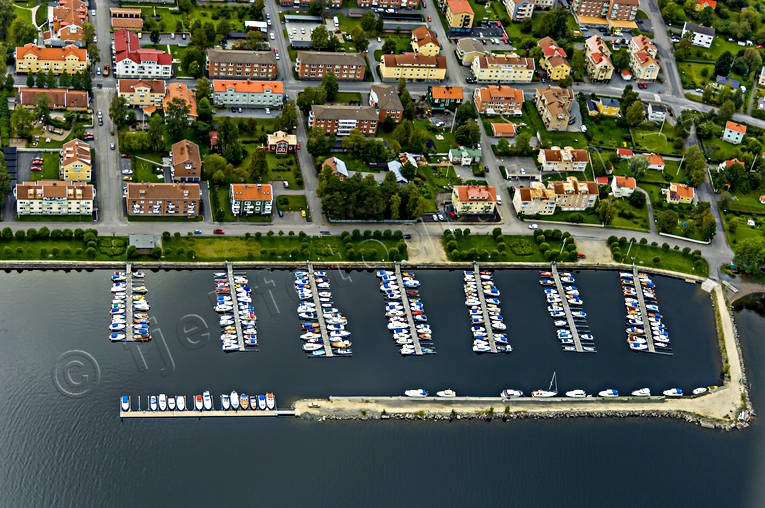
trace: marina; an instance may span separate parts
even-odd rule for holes
[[[540,283],[544,288],[548,306],[548,313],[554,320],[557,337],[564,351],[579,352],[595,352],[594,339],[589,327],[586,322],[586,314],[583,310],[572,310],[571,306],[576,304],[579,309],[583,303],[579,296],[579,291],[577,287],[572,285],[575,281],[572,274],[568,272],[558,273],[556,262],[551,264],[551,272],[540,272]],[[569,285],[563,286],[564,282]]]
[[[435,350],[432,340],[432,331],[419,294],[420,281],[415,278],[413,272],[402,272],[399,263],[395,263],[393,272],[386,270],[378,270],[376,274],[379,280],[379,287],[386,299],[386,317],[388,321],[387,329],[392,332],[394,340],[402,356],[418,356],[426,354],[434,354]]]
[[[220,336],[223,352],[242,351],[256,347],[258,343],[255,312],[252,303],[251,290],[247,277],[243,274],[234,274],[231,262],[226,264],[226,272],[218,272],[214,274],[216,302],[214,310],[219,313],[219,324],[223,330]]]
[[[620,280],[627,314],[626,321],[627,342],[630,349],[633,351],[673,355],[668,332],[660,314],[655,292],[655,285],[648,275],[639,273],[636,265],[631,272],[619,272]]]
[[[280,410],[276,408],[275,397],[273,393],[254,395],[248,398],[245,394],[239,395],[235,390],[228,394],[221,394],[218,408],[215,407],[214,399],[208,390],[194,396],[192,405],[188,405],[187,395],[168,396],[164,394],[146,396],[146,408],[141,408],[142,397],[136,397],[138,408],[133,408],[133,397],[126,395],[121,396],[119,406],[120,418],[191,418],[214,417],[262,417],[295,416],[294,410]],[[234,400],[238,401],[235,406],[230,403]]]
[[[151,340],[151,334],[149,330],[150,321],[147,312],[150,307],[145,297],[148,292],[143,281],[145,276],[144,272],[133,272],[131,263],[127,263],[124,272],[114,272],[111,276],[112,285],[111,289],[112,301],[110,312],[109,338],[110,342],[145,342]],[[140,285],[135,285],[136,280],[140,281]]]
[[[472,271],[463,271],[465,301],[471,320],[471,330],[473,337],[472,350],[477,353],[486,353],[511,352],[513,348],[509,345],[505,332],[507,326],[501,313],[499,297],[500,293],[494,283],[490,272],[481,272],[478,263],[474,262]]]

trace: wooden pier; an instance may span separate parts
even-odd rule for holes
[[[236,292],[236,285],[234,280],[233,267],[232,262],[226,262],[227,275],[231,298],[232,300],[233,311],[236,333],[239,347],[239,351],[244,351],[245,349],[238,303]]]
[[[477,293],[478,293],[483,315],[484,325],[486,329],[488,342],[492,353],[498,353],[494,336],[493,330],[491,326],[491,321],[488,313],[486,301],[482,286],[483,286],[480,275],[479,266],[475,260],[473,266],[475,280],[477,285]]]
[[[637,266],[633,266],[633,284],[635,288],[638,305],[643,323],[643,327],[645,334],[648,352],[653,353],[657,352],[654,344],[651,327],[648,318],[648,316],[638,272]]]
[[[584,352],[576,325],[574,321],[570,307],[558,273],[556,264],[552,263],[551,269],[556,287],[559,294],[564,311],[566,315],[567,322],[572,335],[576,352]]]
[[[326,357],[330,357],[334,356],[331,346],[323,314],[323,308],[320,301],[313,268],[312,263],[308,260],[307,266],[309,277],[309,282],[310,284],[314,302],[321,335]]]
[[[126,294],[125,301],[125,318],[126,322],[125,331],[125,342],[138,342],[134,337],[134,311],[132,265],[131,263],[126,263],[125,274],[125,285],[126,289],[125,294]]]
[[[400,264],[396,261],[395,266],[395,272],[397,283],[400,289],[402,302],[409,326],[415,350],[415,355],[422,355],[423,353],[414,321],[408,297],[403,282],[403,278],[401,274]]]

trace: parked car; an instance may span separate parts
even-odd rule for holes
[[[645,83],[638,83],[638,88],[641,89],[647,89],[647,84]]]
[[[110,148],[111,150],[115,150],[115,145],[112,141],[112,143],[110,143]]]
[[[443,215],[442,214],[438,214],[438,219],[441,221],[445,221],[445,219]]]
[[[411,234],[406,234],[402,235],[402,238],[405,239],[411,239]]]
[[[120,158],[130,158],[131,156],[129,154],[123,153],[119,155],[122,157]]]
[[[583,253],[578,253],[577,255],[578,259],[586,259],[587,256]]]
[[[434,222],[438,221],[438,216],[436,214],[432,214],[432,219]]]
[[[214,229],[213,232],[213,234],[221,235],[225,234],[225,233],[223,229]]]
[[[278,210],[278,213],[279,217],[283,217],[283,215],[284,215],[282,210]]]
[[[192,232],[196,235],[201,235],[202,233],[202,231],[198,229],[196,229]]]

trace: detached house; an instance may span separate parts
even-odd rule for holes
[[[706,48],[710,48],[715,36],[715,29],[711,27],[707,27],[693,23],[685,22],[682,31],[682,36],[689,32],[692,33],[692,37],[691,41],[693,45]]]
[[[459,87],[429,86],[427,92],[426,99],[431,108],[435,110],[455,110],[463,101],[463,89]]]
[[[617,198],[628,197],[632,195],[636,188],[636,181],[634,177],[613,176],[611,183],[612,194]]]
[[[171,158],[171,171],[173,182],[199,182],[201,178],[202,162],[198,145],[188,140],[182,140],[172,145],[170,154]]]
[[[293,134],[288,134],[283,131],[277,131],[267,135],[267,145],[268,151],[278,154],[294,153],[297,148],[297,136]]]
[[[694,188],[680,183],[670,183],[669,188],[664,190],[667,203],[672,204],[692,204],[694,197]]]
[[[549,37],[545,37],[538,41],[538,45],[542,48],[544,56],[542,62],[542,66],[547,73],[549,79],[553,81],[561,80],[567,77],[571,74],[571,68],[566,58],[567,56],[565,52],[554,40]]]
[[[437,39],[436,33],[432,31],[426,26],[422,26],[412,30],[411,36],[411,46],[414,52],[415,53],[427,56],[437,56],[440,52],[441,46]]]
[[[188,118],[190,122],[197,118],[197,106],[194,92],[188,88],[184,83],[172,83],[168,85],[167,84],[165,96],[163,100],[163,108],[167,113],[169,104],[175,99],[178,98],[182,99],[188,105],[189,109]]]
[[[453,165],[469,166],[476,162],[480,161],[482,156],[482,152],[481,148],[469,148],[462,147],[450,149],[448,153],[449,160]]]
[[[79,0],[59,0],[57,4],[49,10],[50,16],[48,20],[48,24],[49,30],[43,32],[43,37],[45,44],[59,47],[68,44],[72,44],[79,47],[84,47],[88,41],[84,41],[84,24],[87,20],[87,7],[85,3]],[[44,3],[40,8],[48,8]]]
[[[496,188],[492,186],[466,185],[458,185],[453,187],[452,196],[452,202],[456,213],[460,215],[473,214],[490,214],[494,212],[497,203]]]
[[[731,121],[727,121],[722,137],[723,140],[733,144],[740,144],[743,140],[747,127],[744,125],[736,123]]]
[[[67,181],[82,181],[87,182],[91,180],[92,168],[91,147],[85,142],[78,139],[74,139],[62,145],[60,156],[59,173],[61,179]]]

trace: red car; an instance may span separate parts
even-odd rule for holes
[[[586,259],[586,255],[583,253],[578,253],[577,256],[580,259]]]
[[[428,16],[427,19],[427,21],[430,21],[428,22],[432,21],[432,17],[430,16]]]
[[[43,164],[43,160],[39,158],[37,158],[32,161],[33,166],[34,165],[41,165]]]
[[[226,234],[225,233],[223,229],[214,229],[213,234],[217,234],[220,235]]]
[[[123,158],[130,158],[131,156],[129,154],[123,153],[119,155]]]
[[[42,171],[42,166],[36,166],[32,165],[30,169],[32,171]]]
[[[300,150],[300,143],[297,143],[296,145],[296,149],[299,150]]]
[[[638,88],[641,89],[647,89],[647,84],[645,83],[638,83]]]

